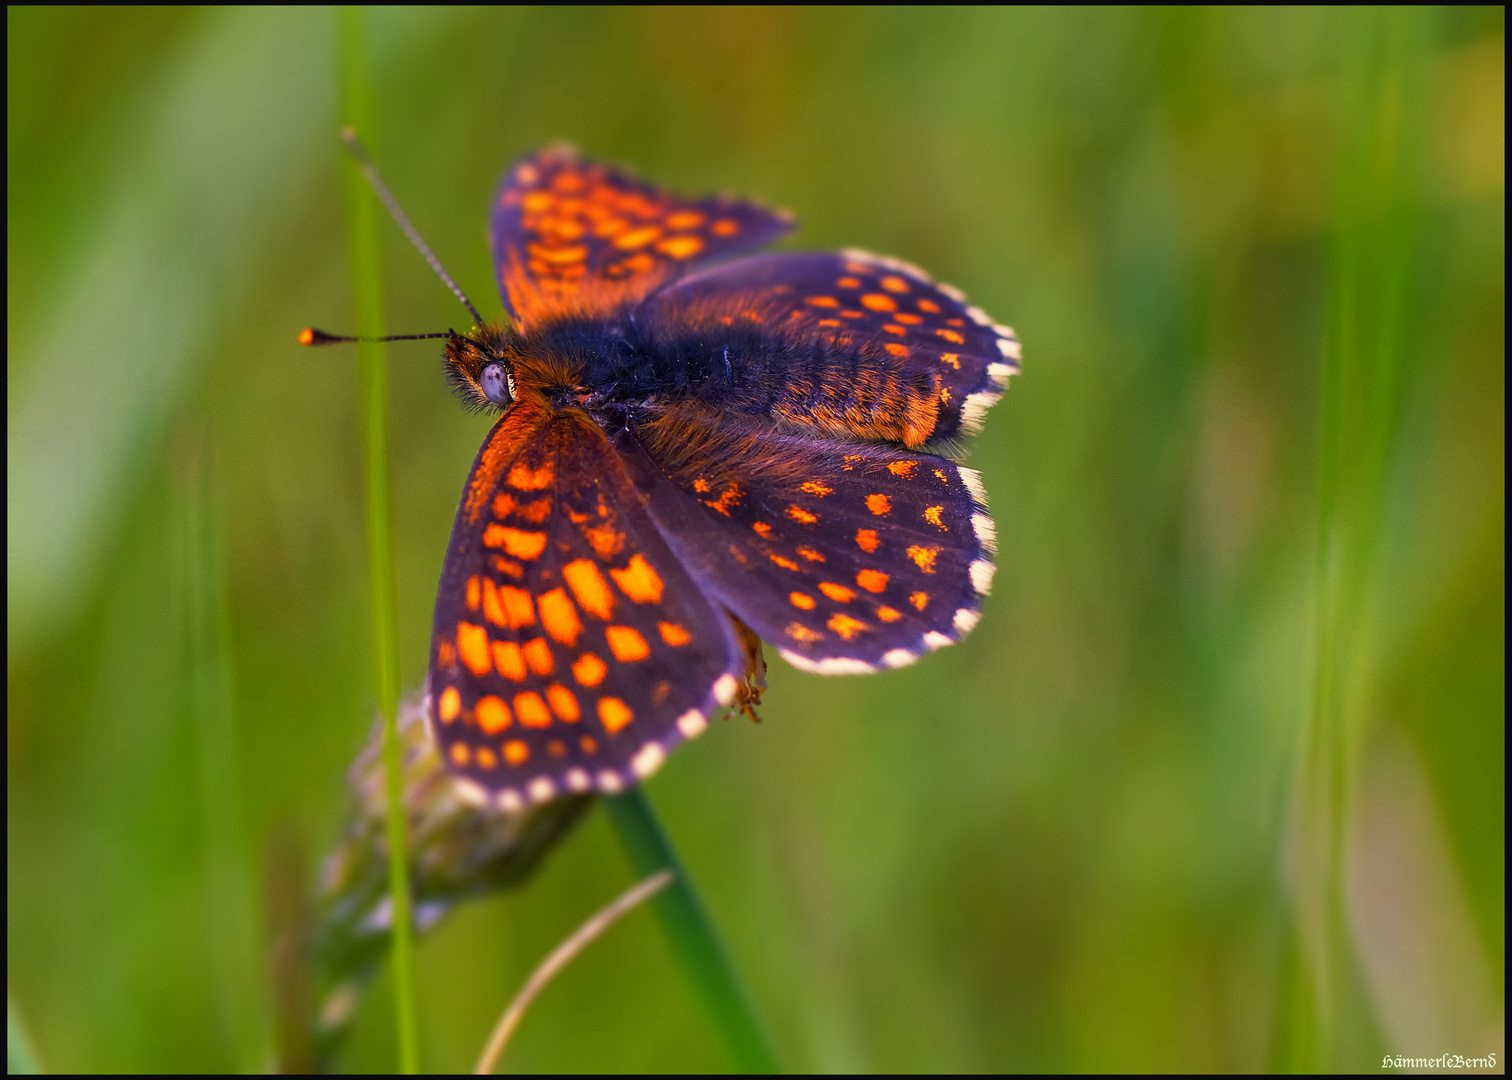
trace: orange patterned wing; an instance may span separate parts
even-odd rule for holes
[[[791,217],[751,202],[724,197],[684,198],[638,180],[621,171],[579,158],[570,147],[551,147],[524,158],[508,170],[498,190],[491,219],[491,246],[504,300],[516,322],[529,324],[559,312],[606,315],[699,265],[767,244],[792,228]]]
[[[655,771],[672,747],[703,730],[709,717],[733,700],[748,662],[733,625],[703,595],[663,542],[602,430],[579,409],[556,410],[536,396],[517,400],[490,433],[468,478],[438,592],[429,678],[432,726],[449,766],[470,790],[508,810],[567,791],[617,791]]]

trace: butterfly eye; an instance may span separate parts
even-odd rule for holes
[[[514,398],[514,380],[502,362],[493,362],[482,366],[479,382],[483,393],[488,400],[500,406],[507,406]]]

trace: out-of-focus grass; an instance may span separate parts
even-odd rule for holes
[[[389,445],[389,413],[387,368],[375,199],[357,160],[346,162],[346,197],[356,334],[364,339],[355,344],[363,415],[370,611],[378,710],[383,729],[392,967],[399,1071],[409,1075],[419,1071],[419,1057],[412,950],[413,924],[403,795],[402,754],[397,725],[400,669]],[[339,7],[339,59],[343,140],[373,126],[365,10],[358,5]],[[348,148],[355,153],[366,153],[355,143]]]
[[[700,884],[785,1062],[812,1069],[1248,1068],[1297,1063],[1295,1010],[1316,1023],[1327,1003],[1298,999],[1311,961],[1299,942],[1297,792],[1313,693],[1319,429],[1343,248],[1356,235],[1370,300],[1350,316],[1369,332],[1348,361],[1369,386],[1399,364],[1371,505],[1342,571],[1361,575],[1359,613],[1335,623],[1355,657],[1342,691],[1348,770],[1331,807],[1334,945],[1347,958],[1361,1023],[1334,1049],[1343,1068],[1375,1067],[1357,1053],[1499,1052],[1504,1001],[1504,33],[1501,9],[1436,9],[1404,20],[1404,77],[1359,79],[1341,11],[382,11],[371,12],[376,127],[390,184],[485,315],[497,312],[482,230],[492,184],[514,154],[563,136],[680,187],[757,193],[799,212],[801,246],[861,245],[918,261],[1020,331],[1026,364],[972,452],[992,497],[1004,556],[983,622],[969,641],[902,673],[826,682],[774,665],[761,726],[732,721],[676,755],[647,791]],[[256,880],[269,835],[286,828],[317,852],[335,836],[348,764],[373,715],[360,415],[347,360],[292,344],[301,325],[353,326],[339,175],[335,17],[327,11],[8,10],[8,981],[44,1062],[56,1069],[247,1069],[269,1061],[265,935]],[[417,949],[423,1067],[465,1068],[532,964],[630,880],[604,818],[594,813],[523,891],[466,908]],[[518,1069],[723,1067],[719,1046],[650,920],[633,920],[595,945],[537,1002],[509,1052]],[[389,354],[401,686],[421,680],[435,584],[459,489],[487,423],[458,410],[420,343]],[[1350,80],[1377,88],[1365,111],[1394,116],[1406,243],[1342,213]],[[438,330],[462,316],[396,230],[380,228],[391,329]],[[390,989],[379,983],[347,1053],[353,1069],[395,1065]],[[1359,15],[1370,34],[1395,16]]]

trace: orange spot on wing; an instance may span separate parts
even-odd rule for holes
[[[490,695],[478,700],[474,714],[478,725],[486,735],[494,735],[510,726],[512,719],[508,706],[498,696]]]
[[[540,619],[548,634],[557,641],[570,647],[574,646],[582,628],[576,609],[563,588],[559,587],[539,596],[537,603]]]
[[[942,328],[935,330],[937,336],[953,344],[964,344],[964,337],[956,331]]]
[[[443,640],[437,643],[437,666],[443,669],[452,667],[456,661],[456,650],[451,641]]]
[[[909,313],[898,312],[894,314],[894,319],[899,323],[910,326],[916,326],[922,324],[923,320],[921,316]]]
[[[890,297],[884,294],[870,293],[862,296],[859,301],[863,306],[873,311],[886,312],[895,311],[897,307],[896,302]]]
[[[443,722],[448,723],[454,721],[459,714],[461,706],[459,694],[455,687],[448,687],[443,691],[438,704],[438,715]]]
[[[491,579],[484,579],[483,584],[482,610],[485,618],[496,625],[506,627],[510,625],[505,611],[500,602],[499,590]],[[479,579],[475,578],[469,580],[469,607],[476,610],[477,605],[471,602],[472,596],[472,583]]]
[[[889,607],[881,606],[876,609],[877,616],[884,622],[890,623],[896,621],[902,617],[901,613]]]
[[[930,523],[943,530],[947,529],[942,520],[944,507],[942,505],[927,507],[923,514],[924,519]]]
[[[515,516],[527,522],[534,524],[540,524],[544,522],[550,517],[554,503],[553,498],[548,497],[539,499],[515,509]]]
[[[554,266],[581,262],[586,259],[588,252],[586,245],[576,245],[565,247],[553,247],[535,244],[527,244],[528,255],[534,259],[539,259]]]
[[[786,510],[786,515],[790,518],[801,523],[810,524],[818,520],[818,516],[794,504],[790,504]]]
[[[605,628],[605,637],[610,650],[618,662],[632,662],[644,659],[649,655],[650,649],[644,637],[632,627],[612,625]]]
[[[960,370],[959,354],[951,353],[944,353],[940,357],[941,362],[948,364],[956,370]]]
[[[600,720],[605,728],[611,735],[616,734],[631,722],[634,717],[633,711],[625,702],[618,698],[606,696],[599,699],[597,706],[597,712]]]
[[[584,753],[590,755],[595,754],[598,748],[598,744],[596,739],[590,735],[584,735],[579,738],[579,745]]]
[[[714,222],[710,230],[714,236],[724,238],[736,235],[740,230],[739,222],[729,219],[719,219]]]
[[[801,546],[797,548],[797,553],[807,561],[822,563],[826,561],[826,557],[815,548],[807,546]]]
[[[485,746],[477,748],[476,755],[476,760],[478,765],[485,769],[493,769],[498,763],[497,757],[491,748]]]
[[[812,629],[796,622],[792,622],[784,630],[784,635],[798,641],[813,643],[822,640],[824,635],[820,632]]]
[[[934,546],[913,545],[907,549],[907,554],[919,567],[923,572],[932,574],[936,571],[934,565],[940,549]]]
[[[461,621],[457,627],[457,642],[458,652],[464,664],[477,676],[486,675],[492,668],[487,632],[483,627]]]
[[[797,607],[804,610],[813,610],[818,602],[813,597],[800,592],[794,591],[789,594],[789,599],[792,604]]]
[[[805,299],[805,303],[811,306],[831,308],[838,308],[840,305],[836,298],[828,296],[813,296]]]
[[[549,462],[539,468],[533,469],[523,462],[517,462],[506,477],[506,483],[521,491],[533,491],[544,490],[554,482],[554,466]]]
[[[450,756],[454,765],[461,767],[465,767],[470,763],[471,757],[470,749],[466,743],[454,743],[450,748]]]
[[[773,563],[785,569],[795,571],[799,569],[799,564],[789,559],[774,553],[769,553],[768,556]]]
[[[919,309],[927,313],[934,314],[940,313],[941,309],[939,305],[933,301],[928,299],[920,299],[916,302]]]
[[[898,276],[892,275],[881,278],[880,284],[883,288],[891,292],[898,293],[907,293],[909,290],[909,286],[906,280]]]
[[[704,500],[706,505],[727,517],[730,516],[730,508],[738,503],[744,494],[744,490],[737,484],[733,482],[726,487],[717,500]]]
[[[466,584],[465,597],[467,606],[470,610],[477,611],[479,607],[481,595],[480,579],[476,575],[468,578]]]
[[[527,666],[522,650],[516,642],[493,642],[492,649],[494,663],[500,674],[516,682],[522,681],[527,676]]]
[[[498,600],[502,605],[508,626],[516,629],[532,625],[536,622],[531,596],[526,590],[508,586],[498,586],[497,591]]]
[[[889,582],[889,574],[870,569],[864,569],[858,572],[856,579],[859,586],[869,592],[878,593],[883,592]]]
[[[949,480],[944,471],[940,469],[933,469],[933,475],[943,483],[948,484]]]
[[[664,586],[663,580],[640,553],[633,555],[627,567],[623,569],[611,569],[610,573],[619,588],[628,598],[637,603],[656,603],[660,600]]]
[[[608,524],[600,526],[587,526],[582,529],[583,534],[600,559],[609,559],[617,555],[624,546],[625,535],[613,526]]]
[[[529,759],[529,747],[522,741],[517,739],[508,741],[503,745],[502,750],[505,761],[512,766],[519,766]]]
[[[808,481],[801,484],[801,489],[806,492],[822,498],[833,492],[832,488],[819,481]]]
[[[907,332],[903,326],[891,323],[883,325],[883,330],[888,333],[899,336],[902,336]]]
[[[490,523],[485,530],[483,540],[485,547],[501,548],[514,557],[528,561],[538,558],[545,547],[547,539],[545,532],[529,532]]]
[[[692,485],[695,492],[702,493],[706,493],[711,490],[711,486],[706,478],[701,476],[696,478]]]
[[[917,591],[910,594],[909,601],[918,611],[922,612],[930,599],[927,593],[921,591]]]
[[[761,522],[755,522],[752,526],[753,530],[764,539],[770,539],[772,532],[772,527],[769,523]]]
[[[580,685],[591,688],[600,684],[607,673],[607,667],[603,661],[594,654],[584,652],[572,666],[573,675]]]
[[[674,230],[689,230],[696,229],[703,225],[706,219],[704,213],[694,210],[680,210],[669,213],[665,219],[667,227]]]
[[[538,676],[549,676],[553,670],[554,664],[550,647],[544,638],[537,637],[526,643],[521,649],[522,655],[530,669]]]
[[[643,247],[651,243],[661,236],[661,227],[653,225],[646,225],[621,234],[612,241],[615,247],[628,251]]]
[[[866,504],[871,513],[878,516],[883,516],[891,512],[891,498],[884,494],[871,494],[866,497]]]
[[[668,237],[656,246],[656,250],[674,259],[687,259],[699,253],[704,248],[704,241],[696,235],[679,235]]]
[[[848,276],[839,278],[836,282],[836,286],[840,288],[849,289],[858,289],[862,286],[859,278]]]
[[[545,693],[551,709],[561,721],[571,723],[576,722],[580,719],[581,713],[578,702],[574,694],[564,686],[554,683],[547,687]]]
[[[563,566],[562,575],[578,604],[583,610],[606,622],[612,616],[613,598],[607,582],[596,564],[587,559],[578,559]]]
[[[892,355],[900,357],[905,357],[909,354],[909,350],[907,346],[899,343],[893,343],[889,342],[884,345],[885,350]]]
[[[541,728],[550,727],[552,720],[549,710],[540,695],[533,691],[525,691],[515,695],[513,701],[515,713],[523,727]]]
[[[843,603],[852,600],[855,595],[851,589],[835,583],[827,582],[820,582],[817,589],[832,600]]]
[[[489,560],[490,567],[498,573],[517,579],[523,578],[523,567],[520,563],[510,560],[498,555],[492,555]]]
[[[874,530],[860,529],[856,535],[856,543],[865,553],[874,553],[880,544],[878,533]]]
[[[826,622],[826,626],[847,641],[857,636],[868,628],[867,624],[848,615],[841,613],[837,613]]]
[[[679,624],[664,621],[658,623],[658,630],[664,642],[669,646],[678,647],[686,644],[690,641],[690,636],[687,630]]]

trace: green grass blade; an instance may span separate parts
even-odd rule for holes
[[[636,875],[644,878],[664,869],[673,871],[674,881],[651,901],[676,955],[719,1031],[738,1069],[750,1073],[774,1073],[782,1070],[712,924],[642,790],[637,786],[618,796],[607,797],[603,800]]]
[[[356,345],[365,436],[367,515],[374,656],[378,701],[385,727],[384,750],[388,804],[387,831],[390,865],[393,971],[400,1070],[408,1075],[419,1071],[412,960],[412,927],[404,815],[401,752],[395,721],[399,678],[396,587],[387,438],[387,383],[384,345],[369,341]],[[374,200],[356,163],[348,161],[345,171],[357,335],[371,339],[382,335],[382,301]],[[358,6],[341,7],[339,40],[343,122],[371,137],[365,42],[365,12]]]
[[[1403,337],[1412,262],[1411,169],[1417,103],[1416,56],[1426,37],[1425,19],[1416,9],[1357,9],[1345,12],[1339,150],[1320,403],[1312,621],[1312,688],[1300,744],[1295,789],[1295,928],[1300,964],[1288,966],[1301,981],[1289,989],[1291,1025],[1273,1062],[1279,1067],[1307,1070],[1356,1069],[1375,1050],[1380,1037],[1350,942],[1345,892],[1346,821],[1373,682],[1371,663],[1377,602],[1369,586],[1382,541],[1384,499],[1404,384]]]

